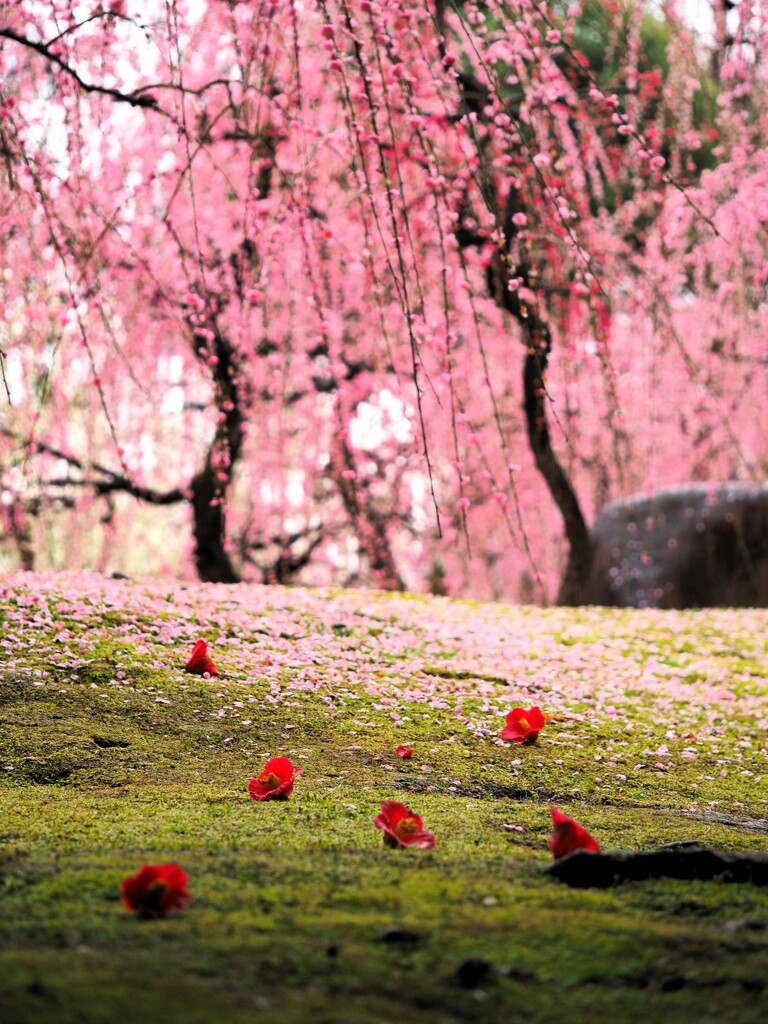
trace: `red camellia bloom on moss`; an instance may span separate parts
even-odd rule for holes
[[[397,746],[396,751],[397,756],[403,758],[407,758],[411,757],[413,753],[413,749],[401,744]]]
[[[501,739],[511,739],[517,743],[531,743],[535,741],[545,724],[545,717],[537,705],[527,710],[520,707],[515,708],[506,715],[506,727],[501,731]]]
[[[554,833],[547,839],[555,859],[559,859],[567,854],[580,849],[600,853],[600,847],[591,834],[574,820],[552,807],[551,811]]]
[[[123,903],[126,908],[144,918],[157,918],[169,916],[187,904],[192,898],[187,889],[188,875],[175,863],[157,865],[143,865],[135,875],[124,878],[121,883],[120,890]]]
[[[248,791],[252,799],[261,801],[269,799],[286,799],[292,794],[295,780],[303,769],[295,769],[291,761],[285,757],[277,757],[269,760],[258,778],[250,778],[248,785]]]
[[[420,849],[433,849],[435,842],[435,838],[433,834],[424,830],[422,818],[397,801],[386,800],[381,803],[381,812],[375,819],[375,825],[384,832],[383,838],[384,844],[390,847],[407,846],[414,846]]]
[[[202,639],[198,639],[194,646],[190,657],[185,666],[185,671],[189,673],[203,675],[207,673],[212,676],[218,676],[219,674],[214,663],[208,654],[206,642]]]

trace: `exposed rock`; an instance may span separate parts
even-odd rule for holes
[[[691,484],[661,491],[650,497],[638,495],[610,504],[598,515],[591,532],[593,555],[591,570],[582,593],[582,603],[635,608],[748,607],[768,607],[768,486],[728,483],[723,485]]]
[[[572,887],[581,888],[593,887],[604,888],[629,880],[636,881],[665,877],[686,880],[709,880],[718,879],[723,882],[746,882],[758,885],[768,885],[768,855],[755,853],[734,853],[704,848],[662,849],[648,851],[616,851],[597,853],[577,850],[553,862],[544,871]]]

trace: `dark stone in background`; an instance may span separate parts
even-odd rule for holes
[[[694,484],[663,490],[650,497],[635,496],[610,504],[598,515],[590,534],[595,548],[591,570],[585,585],[582,603],[635,608],[768,607],[768,486],[734,483],[720,485]]]

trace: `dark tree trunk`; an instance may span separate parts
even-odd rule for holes
[[[202,471],[195,475],[191,483],[193,519],[193,534],[195,542],[195,564],[199,579],[204,582],[233,583],[239,582],[240,578],[232,565],[226,546],[226,530],[225,505],[221,503],[222,487],[209,463]]]
[[[226,495],[231,483],[233,470],[242,453],[244,412],[245,401],[236,352],[230,342],[219,330],[215,318],[211,317],[211,326],[214,336],[212,346],[215,359],[213,363],[214,395],[215,406],[223,416],[218,425],[207,454],[204,466],[193,478],[190,485],[193,516],[193,534],[195,542],[195,564],[199,579],[204,582],[236,583],[241,579],[233,566],[227,550],[226,519]],[[193,335],[197,353],[201,351],[205,339]]]
[[[593,547],[589,532],[576,492],[552,446],[547,416],[546,374],[552,346],[552,336],[548,325],[544,294],[533,279],[526,246],[512,219],[515,214],[524,211],[520,193],[510,188],[503,224],[505,243],[504,251],[496,255],[488,270],[489,290],[500,306],[513,316],[520,326],[526,350],[523,372],[524,402],[528,439],[536,464],[562,517],[569,550],[567,565],[562,578],[557,600],[561,605],[577,605],[581,603],[593,557]],[[519,289],[510,290],[506,284],[512,277],[522,281],[522,287],[537,296],[534,303],[522,302]]]
[[[19,568],[23,571],[34,571],[36,554],[28,519],[30,508],[20,501],[15,501],[11,506],[9,512],[10,531],[16,544],[19,556]]]
[[[550,332],[546,329],[545,339],[530,338],[524,365],[524,404],[529,442],[537,468],[542,475],[561,514],[569,547],[568,561],[561,582],[557,600],[558,604],[571,606],[583,603],[583,594],[593,559],[593,544],[575,492],[552,446],[546,414],[546,394],[544,382],[551,345]]]
[[[530,263],[527,242],[512,219],[516,213],[526,213],[524,198],[516,188],[510,186],[505,207],[502,211],[488,153],[478,140],[480,164],[479,180],[484,200],[490,212],[498,217],[504,240],[503,248],[497,250],[487,270],[488,290],[498,305],[512,316],[519,325],[526,350],[523,372],[524,404],[529,442],[536,464],[562,517],[569,548],[568,560],[557,598],[559,604],[580,605],[592,561],[592,544],[586,522],[576,493],[552,446],[547,417],[546,398],[546,372],[552,344],[552,336],[548,325],[546,293],[539,285]],[[472,73],[461,73],[457,80],[460,97],[459,117],[470,111],[482,119],[488,90]],[[487,241],[472,230],[466,231],[460,223],[457,238],[463,246],[482,244]],[[442,30],[446,4],[440,2],[435,6],[438,23]],[[534,303],[521,302],[520,288],[535,295]],[[513,278],[518,279],[518,288],[510,289],[508,285]]]

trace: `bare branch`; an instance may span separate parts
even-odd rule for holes
[[[136,91],[128,93],[122,92],[118,89],[87,82],[72,67],[50,48],[51,43],[37,42],[22,35],[9,28],[2,28],[0,32],[0,38],[7,38],[37,52],[72,77],[75,81],[85,92],[102,94],[110,97],[116,102],[121,102],[136,107],[155,110],[168,116],[166,111],[162,110],[154,96],[140,94]]]
[[[117,492],[123,492],[150,504],[161,506],[178,503],[187,500],[188,496],[182,488],[173,488],[167,491],[161,491],[136,484],[125,476],[97,463],[89,463],[37,440],[34,445],[37,451],[62,460],[74,469],[84,472],[90,470],[100,474],[104,479],[91,481],[87,479],[67,477],[40,482],[55,487],[75,486],[90,487],[99,496]]]

